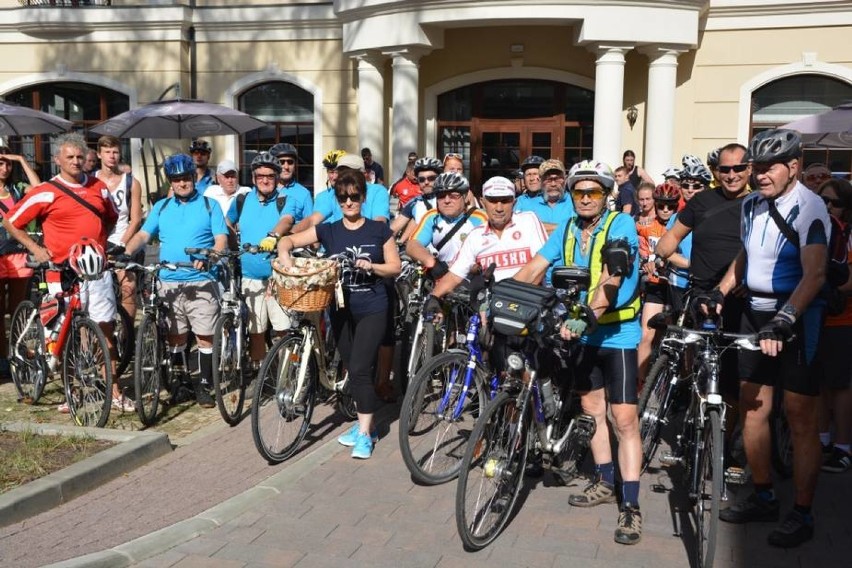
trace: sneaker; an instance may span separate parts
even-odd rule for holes
[[[216,405],[215,401],[207,389],[202,386],[198,386],[195,390],[195,396],[197,404],[202,408],[214,408]]]
[[[338,437],[338,442],[342,445],[348,447],[355,447],[360,430],[359,424],[356,422],[352,427],[343,434]],[[370,438],[374,445],[378,440],[378,434],[375,428],[371,432]]]
[[[832,457],[834,449],[833,443],[830,443],[825,445],[821,444],[821,449],[822,453],[823,461],[825,461]]]
[[[852,466],[852,455],[851,455],[843,450],[835,447],[831,455],[822,466],[822,471],[834,473],[842,473],[848,471]]]
[[[64,414],[69,414],[70,412],[70,407],[67,401],[57,406],[57,411]]]
[[[770,545],[782,548],[794,548],[813,538],[814,528],[813,518],[805,515],[798,511],[792,510],[786,517],[783,523],[776,529],[770,533],[767,540]]]
[[[351,457],[359,459],[369,459],[371,456],[374,444],[372,437],[365,434],[358,433],[354,444],[352,448]]]
[[[752,493],[746,500],[720,511],[719,518],[726,523],[741,524],[751,522],[773,522],[778,521],[780,515],[779,510],[779,503],[777,499],[767,500],[761,498],[756,493]]]
[[[642,515],[638,506],[634,506],[630,504],[625,504],[622,508],[618,518],[618,526],[614,534],[614,541],[621,544],[630,545],[636,544],[641,541],[642,525]]]
[[[111,404],[113,409],[119,410],[121,412],[135,412],[135,405],[133,401],[123,396],[116,397],[114,396]]]
[[[606,503],[611,503],[616,501],[616,497],[613,485],[602,480],[598,480],[586,486],[581,493],[569,496],[568,503],[573,506],[582,507],[591,507]]]

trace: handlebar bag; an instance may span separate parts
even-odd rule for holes
[[[512,279],[508,279],[497,283],[493,286],[490,307],[490,313],[493,330],[497,333],[510,336],[526,335],[534,330],[542,314],[555,306],[557,299],[555,289],[519,282]]]

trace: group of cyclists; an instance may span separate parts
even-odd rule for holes
[[[813,538],[814,522],[811,506],[821,463],[820,439],[830,448],[819,412],[820,381],[811,373],[824,320],[822,295],[832,223],[852,209],[850,185],[830,178],[813,191],[801,183],[802,141],[794,131],[769,130],[757,134],[747,147],[733,142],[708,154],[706,162],[689,155],[656,186],[629,150],[618,169],[591,158],[566,168],[560,160],[528,156],[513,177],[488,178],[477,195],[472,191],[459,154],[411,159],[400,210],[392,217],[388,189],[367,181],[363,157],[340,150],[330,151],[322,162],[328,172],[328,190],[314,195],[296,180],[297,148],[280,142],[251,161],[252,187],[239,187],[237,165],[226,159],[213,171],[208,164],[213,149],[205,141],[194,141],[187,154],[170,155],[163,164],[169,193],[154,204],[143,223],[140,184],[118,168],[120,141],[106,135],[97,142],[102,168],[95,176],[83,172],[86,143],[78,134],[61,135],[54,146],[58,176],[23,193],[3,214],[3,228],[37,261],[68,262],[84,281],[89,313],[110,338],[116,302],[135,310],[135,282],[131,273],[119,273],[121,298],[115,298],[111,271],[86,269],[90,256],[139,254],[153,237],[159,239],[160,260],[194,265],[162,274],[162,293],[169,306],[169,344],[172,357],[186,362],[190,331],[195,339],[198,375],[193,387],[198,405],[212,407],[212,335],[219,307],[217,280],[205,259],[186,253],[187,246],[221,252],[248,243],[260,250],[241,256],[242,292],[249,311],[250,358],[257,367],[266,353],[267,334],[284,335],[296,315],[278,304],[270,286],[274,271],[292,268],[294,249],[319,246],[327,254],[349,258],[329,320],[348,377],[359,420],[337,440],[352,449],[353,458],[369,459],[378,438],[374,414],[388,390],[398,305],[393,281],[401,272],[401,254],[417,264],[434,284],[421,312],[439,315],[452,291],[492,269],[494,282],[510,279],[548,287],[553,267],[572,266],[588,269],[590,283],[582,298],[592,312],[566,314],[558,331],[563,340],[576,346],[565,365],[584,412],[593,417],[597,427],[590,444],[595,473],[587,486],[567,500],[577,508],[619,502],[615,541],[629,546],[642,540],[642,515],[639,502],[642,451],[637,407],[638,393],[652,362],[656,332],[647,324],[656,314],[691,310],[693,321],[716,317],[724,330],[755,334],[761,351],[748,354],[725,353],[721,381],[727,403],[739,409],[745,452],[755,490],[747,499],[722,511],[720,519],[732,523],[779,521],[781,508],[773,490],[769,453],[769,419],[774,389],[782,389],[793,445],[795,500],[792,510],[769,536],[769,544],[791,548]],[[833,412],[839,451],[849,452],[849,427],[839,395]],[[850,367],[835,361],[833,389],[849,390]],[[115,386],[114,407],[132,411],[134,404]],[[40,222],[44,241],[36,241],[26,228],[33,220]]]

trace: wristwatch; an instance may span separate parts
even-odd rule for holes
[[[778,312],[790,317],[795,322],[798,316],[798,310],[794,306],[789,303],[785,303]]]

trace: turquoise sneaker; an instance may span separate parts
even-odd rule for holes
[[[351,456],[358,459],[369,459],[371,456],[373,448],[373,441],[371,436],[359,433],[352,449]]]
[[[355,446],[359,432],[359,424],[356,422],[352,427],[343,434],[338,437],[338,442],[342,445],[349,447]],[[378,434],[376,429],[372,429],[371,436],[372,443],[375,444],[378,440]]]

